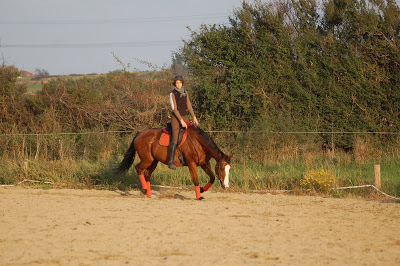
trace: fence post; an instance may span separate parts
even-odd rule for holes
[[[380,189],[381,187],[381,180],[380,169],[380,165],[374,165],[374,184],[376,188]]]

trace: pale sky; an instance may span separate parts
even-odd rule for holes
[[[171,53],[183,46],[182,39],[189,40],[190,34],[187,25],[194,31],[198,31],[201,24],[227,24],[229,15],[237,8],[241,6],[242,0],[88,0],[0,0],[0,60],[8,65],[14,65],[20,69],[34,72],[36,68],[46,70],[51,75],[86,74],[93,73],[106,73],[123,68],[114,57],[113,53],[126,65],[130,64],[129,71],[149,69],[146,65],[139,63],[136,59],[148,62],[160,68],[171,64]]]
[[[160,68],[171,63],[171,52],[176,51],[183,45],[182,39],[188,40],[191,32],[185,27],[190,26],[194,31],[198,30],[201,24],[222,24],[228,22],[228,16],[232,14],[233,10],[241,6],[242,0],[80,0],[0,0],[0,59],[8,65],[14,65],[21,69],[33,72],[37,68],[47,70],[52,75],[84,74],[95,73],[107,73],[123,67],[114,58],[113,53],[125,64],[131,64],[130,71],[147,69],[146,65],[139,63],[135,58],[148,62]]]

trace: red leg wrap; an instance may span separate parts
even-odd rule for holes
[[[207,191],[208,191],[208,189],[214,184],[209,182],[203,187],[204,192]]]
[[[147,185],[145,180],[144,175],[139,175],[140,180],[142,185],[143,190],[146,190],[147,189]]]
[[[152,195],[150,182],[147,182],[147,188],[146,193],[147,197],[151,197]]]
[[[202,198],[200,191],[200,187],[199,186],[195,186],[196,199],[197,198],[198,199]]]

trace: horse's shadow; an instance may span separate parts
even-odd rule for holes
[[[191,198],[189,198],[179,194],[172,194],[174,195],[167,193],[165,194],[160,191],[159,189],[155,189],[158,193],[154,195],[156,199],[157,198],[161,199],[166,198],[184,200],[194,200]],[[132,193],[129,191],[113,190],[113,192],[125,197],[141,197],[144,195],[146,195],[145,191],[140,191],[139,196],[138,193]],[[133,192],[137,192],[139,191],[135,191]]]
[[[128,192],[130,191],[123,191],[117,190],[113,190],[113,192],[118,194],[122,196],[136,196],[130,193]]]
[[[184,196],[177,194],[176,194],[172,197],[175,199],[185,200],[189,200],[191,199]]]

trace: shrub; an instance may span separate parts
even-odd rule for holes
[[[325,170],[321,169],[319,170],[314,170],[307,173],[305,175],[303,179],[301,179],[300,183],[301,187],[306,189],[308,190],[312,190],[320,192],[328,192],[335,182],[335,176],[332,172]]]

